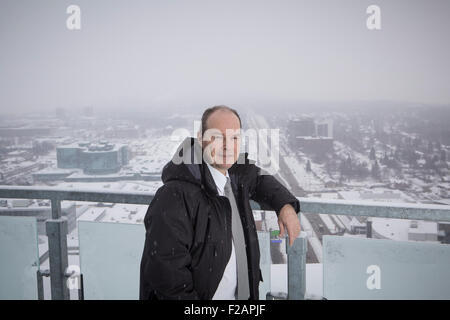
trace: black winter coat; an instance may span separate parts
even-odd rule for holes
[[[190,148],[191,164],[175,164],[173,159],[166,164],[162,172],[163,185],[157,191],[154,198],[150,204],[144,220],[146,231],[146,238],[140,266],[140,299],[197,299],[208,300],[212,298],[219,284],[232,251],[231,216],[231,208],[228,198],[219,195],[214,181],[207,165],[200,160],[201,164],[192,163],[195,155],[201,157],[201,148],[196,138],[188,137],[180,146],[174,156],[188,157],[183,152],[183,147]],[[300,210],[300,203],[288,190],[271,175],[262,174],[261,169],[248,159],[246,154],[240,154],[240,160],[246,159],[244,165],[238,160],[228,171],[242,222],[246,244],[251,301],[259,299],[259,282],[263,281],[260,268],[260,253],[255,222],[249,200],[251,199],[266,207],[271,208],[278,215],[281,208],[286,204],[291,204],[298,214]]]

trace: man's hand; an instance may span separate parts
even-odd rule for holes
[[[289,244],[291,247],[295,240],[299,236],[301,229],[300,222],[296,212],[292,205],[287,204],[282,207],[279,214],[278,221],[280,232],[280,237],[283,237],[285,233],[286,228],[289,237]]]

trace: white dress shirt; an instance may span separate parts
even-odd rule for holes
[[[224,273],[216,291],[212,299],[215,300],[235,300],[237,296],[235,296],[237,284],[237,271],[235,249],[233,241],[232,242],[232,250],[230,258],[225,268]],[[207,164],[216,185],[218,192],[220,196],[224,196],[224,188],[227,181],[228,171],[226,172],[226,176],[217,169],[213,167],[208,163]]]

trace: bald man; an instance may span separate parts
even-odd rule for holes
[[[251,199],[270,208],[276,212],[282,236],[286,230],[292,243],[300,232],[300,224],[297,214],[300,210],[300,203],[286,188],[271,175],[262,174],[261,169],[250,160],[247,153],[240,154],[241,139],[240,132],[242,126],[239,114],[233,109],[226,106],[215,106],[204,111],[202,118],[202,127],[196,138],[187,138],[180,146],[172,159],[163,168],[162,176],[163,186],[158,189],[145,217],[146,237],[141,263],[140,284],[140,299],[150,299],[255,300],[259,299],[259,282],[263,281],[260,268],[260,254],[255,222],[250,204]]]

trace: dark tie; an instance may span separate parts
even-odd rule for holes
[[[237,266],[237,300],[249,300],[249,288],[248,269],[246,249],[245,241],[242,224],[239,213],[236,203],[234,195],[232,191],[229,177],[227,177],[227,181],[225,185],[224,190],[225,196],[229,199],[232,211],[232,232],[235,249]]]

